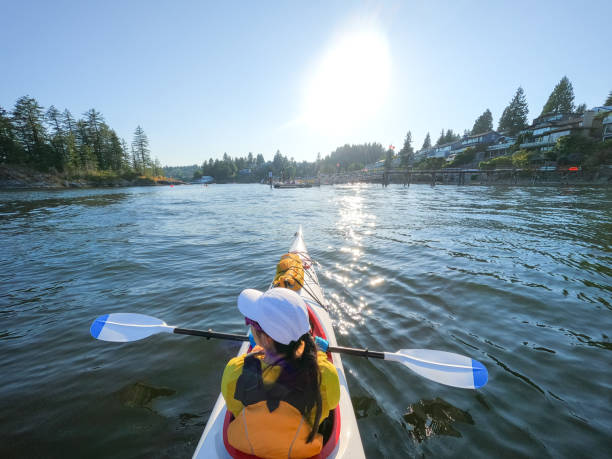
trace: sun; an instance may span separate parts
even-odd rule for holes
[[[316,66],[306,85],[303,103],[303,120],[310,126],[320,131],[331,133],[343,133],[354,129],[375,116],[384,102],[388,91],[391,73],[391,59],[387,39],[379,30],[371,28],[347,32],[337,39],[324,54]]]

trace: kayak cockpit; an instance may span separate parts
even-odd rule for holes
[[[324,442],[323,447],[320,453],[309,459],[320,459],[327,458],[337,448],[340,436],[341,428],[341,422],[340,407],[339,404],[319,426],[319,433],[323,434]],[[228,443],[228,428],[230,423],[234,418],[231,412],[228,409],[225,414],[223,429],[223,442],[226,449],[230,456],[236,459],[258,459],[258,456],[251,455],[238,450]],[[324,329],[317,317],[309,305],[308,309],[310,322],[313,336],[317,336],[327,340]],[[328,352],[327,357],[329,361],[333,362],[332,354]]]

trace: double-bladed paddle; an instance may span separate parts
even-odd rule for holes
[[[435,350],[419,349],[403,349],[396,352],[381,352],[345,347],[329,346],[326,350],[333,353],[339,353],[395,361],[403,364],[419,375],[439,383],[460,388],[476,389],[486,385],[488,378],[488,373],[483,364],[468,357],[453,353]],[[115,342],[128,342],[140,340],[159,333],[170,333],[190,335],[238,341],[248,341],[249,337],[244,335],[185,329],[167,325],[164,321],[147,315],[132,313],[113,313],[98,317],[91,325],[90,332],[93,337],[100,340]]]

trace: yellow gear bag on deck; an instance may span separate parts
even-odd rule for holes
[[[301,259],[296,253],[286,253],[281,258],[277,266],[276,274],[273,282],[273,286],[287,288],[295,291],[299,291],[302,288],[304,280],[304,271]]]

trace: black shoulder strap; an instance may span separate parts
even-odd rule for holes
[[[237,381],[234,398],[246,406],[253,404],[266,399],[262,376],[261,363],[254,355],[248,355],[244,360],[243,370]]]
[[[274,383],[266,388],[263,383],[261,362],[254,354],[247,356],[244,360],[243,371],[237,381],[234,398],[239,401],[245,406],[251,405],[265,400],[269,411],[272,412],[278,408],[280,401],[285,401],[295,407],[304,415],[305,406],[303,390],[296,388],[291,392],[284,384]]]

